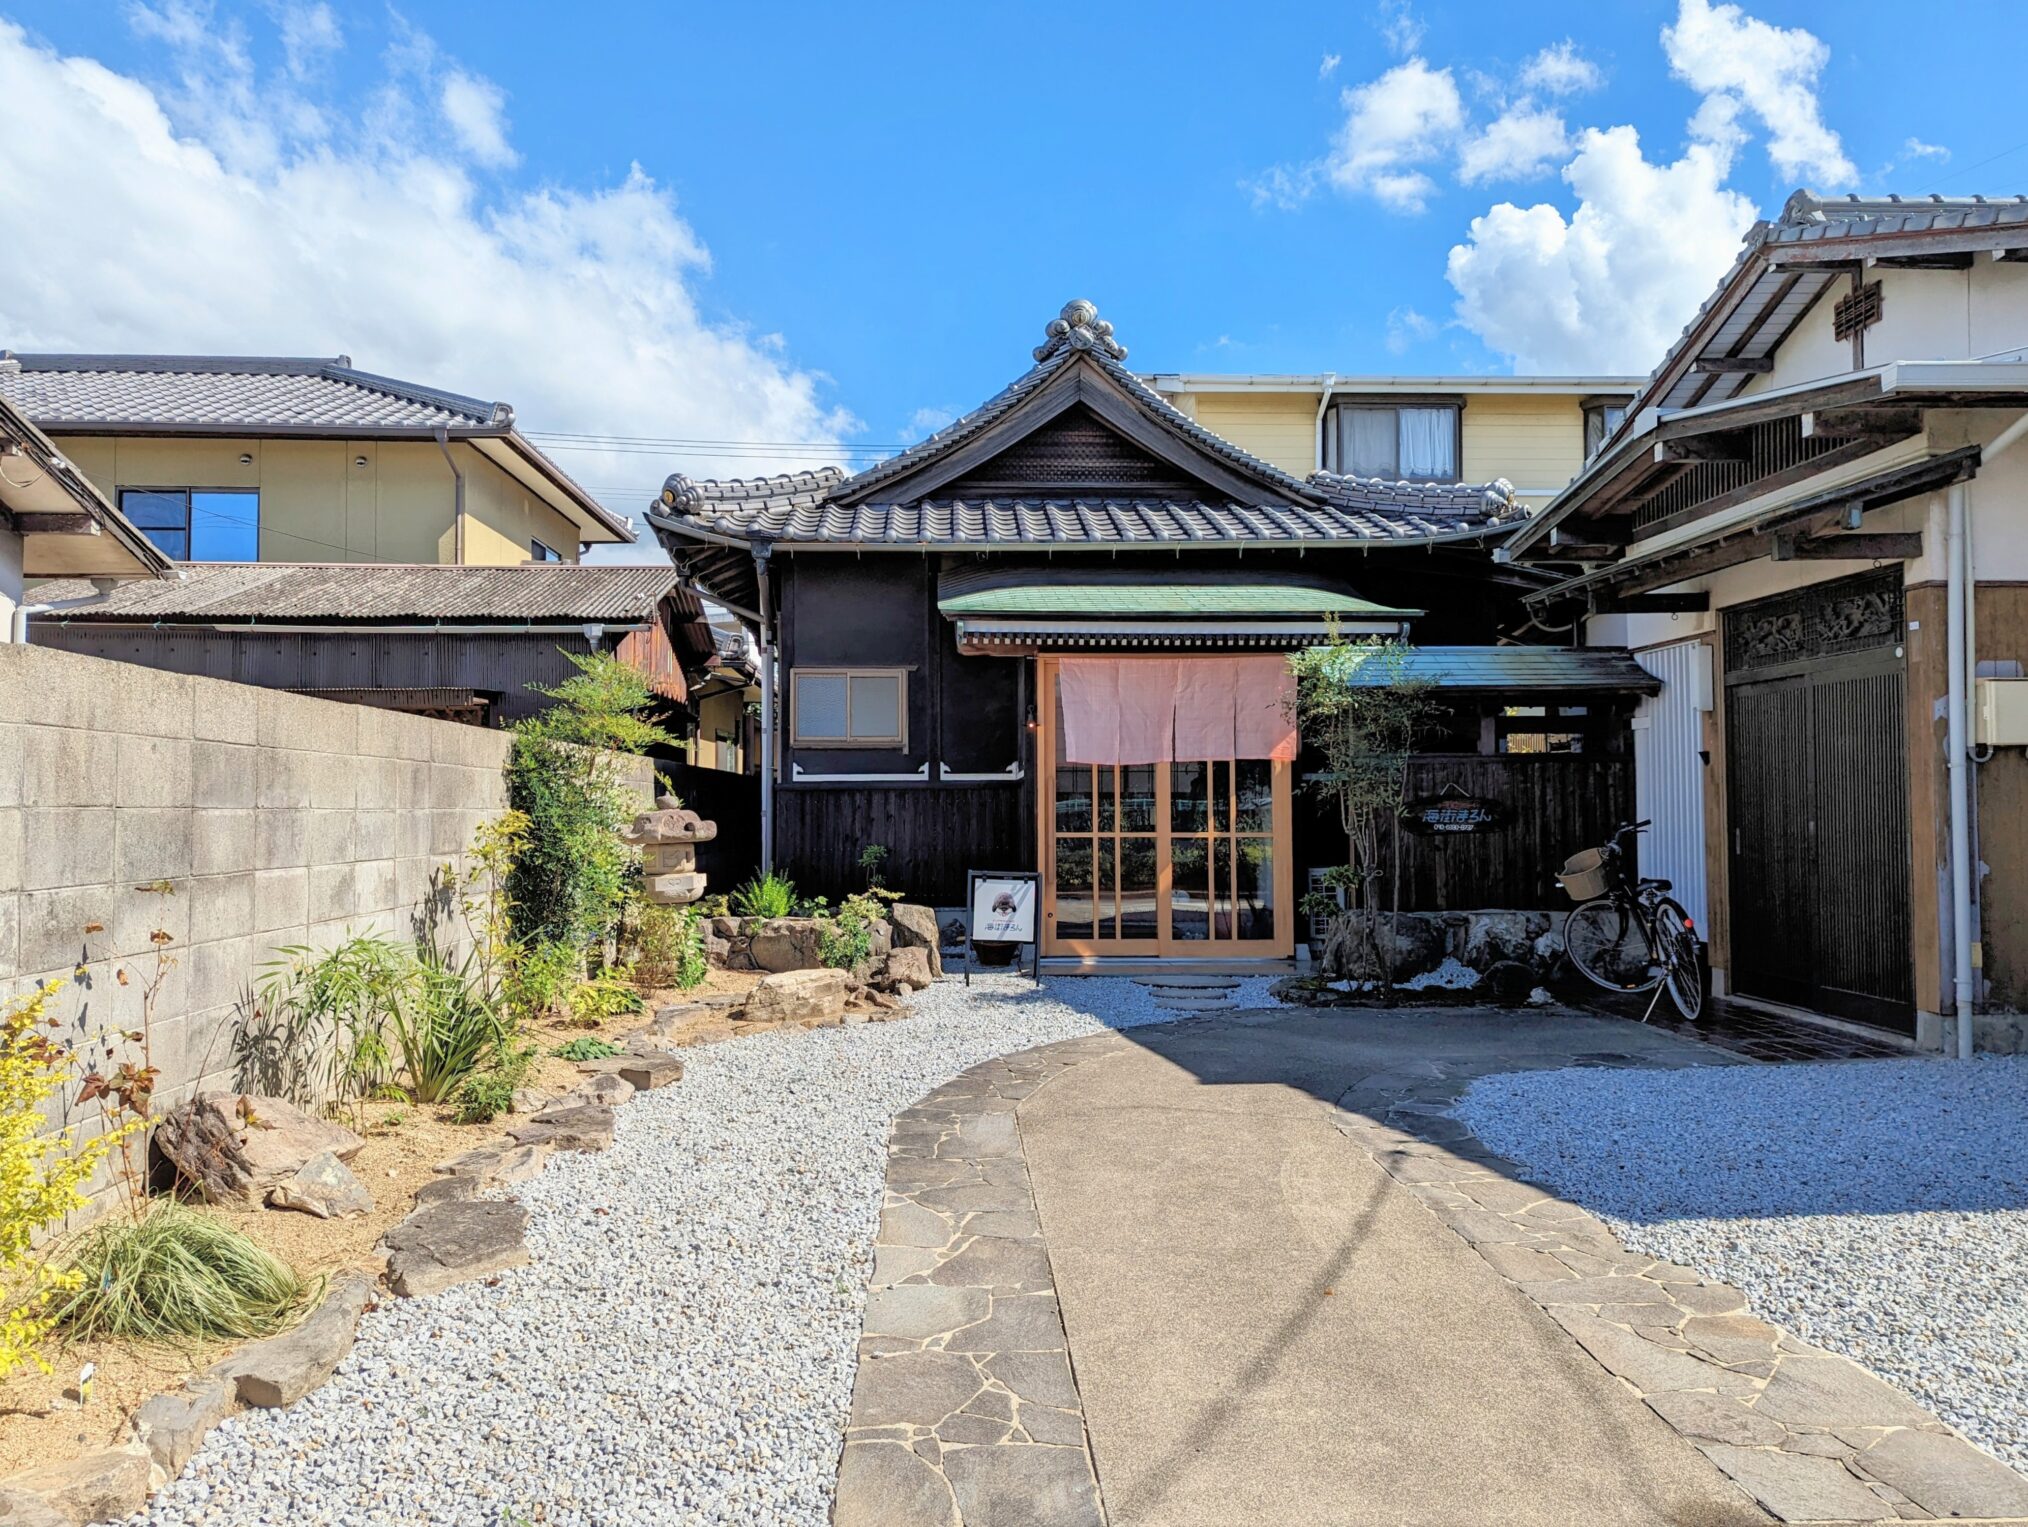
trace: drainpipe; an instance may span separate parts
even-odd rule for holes
[[[1956,1056],[1963,1061],[1973,1058],[1974,962],[1972,828],[1973,759],[1968,721],[1968,701],[1976,671],[1975,628],[1975,569],[1971,562],[1970,483],[1962,481],[1949,488],[1946,548],[1948,680],[1947,731],[1953,920],[1953,995],[1956,1012]],[[2021,415],[1982,449],[1979,462],[1982,469],[2028,434],[2028,414]]]
[[[1315,418],[1315,466],[1317,470],[1324,470],[1326,465],[1324,426],[1325,417],[1337,376],[1334,372],[1325,374],[1323,378],[1320,399]]]
[[[774,636],[768,574],[769,544],[759,544],[753,550],[758,592],[759,634],[761,677],[760,770],[761,868],[763,873],[772,872],[774,865],[774,837],[775,715],[776,693]]]
[[[446,427],[434,427],[433,435],[441,450],[454,479],[454,564],[461,565],[465,564],[466,481],[452,454]]]
[[[10,623],[9,638],[13,644],[26,644],[30,641],[29,622],[31,617],[93,606],[104,603],[115,586],[116,580],[108,578],[94,578],[90,581],[95,591],[93,595],[60,601],[18,604],[14,607]]]

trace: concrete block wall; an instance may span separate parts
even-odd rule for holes
[[[264,966],[285,945],[326,947],[357,931],[406,936],[436,867],[458,865],[478,826],[505,809],[508,734],[47,650],[0,643],[0,996],[58,977],[72,983],[55,1002],[70,1035],[140,1026],[143,979],[154,969],[153,933],[167,932],[173,961],[156,1003],[152,1035],[160,1104],[233,1081],[233,1035]]]

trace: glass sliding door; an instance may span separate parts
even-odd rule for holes
[[[1044,754],[1053,762],[1042,778],[1045,954],[1233,958],[1284,957],[1293,952],[1289,833],[1292,765],[1271,760],[1222,758],[1121,765],[1073,764],[1065,756],[1052,662],[1039,659],[1044,696]]]

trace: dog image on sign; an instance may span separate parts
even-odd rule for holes
[[[1035,903],[1036,883],[1031,880],[1008,880],[980,879],[973,887],[972,936],[975,942],[1032,943],[1035,938]]]

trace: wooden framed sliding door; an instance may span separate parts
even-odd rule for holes
[[[1071,764],[1063,755],[1055,661],[1039,657],[1039,758],[1048,760],[1037,792],[1043,897],[1043,952],[1049,955],[1208,958],[1283,958],[1293,953],[1295,925],[1291,844],[1293,764],[1277,760],[1220,758],[1140,764]]]

